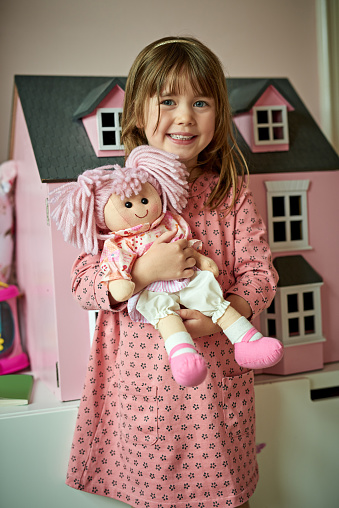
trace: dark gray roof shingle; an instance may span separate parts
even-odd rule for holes
[[[126,78],[113,78],[108,81],[100,85],[94,89],[90,91],[73,115],[73,119],[79,119],[89,114],[94,110],[113,88],[117,85],[125,91]]]
[[[319,283],[323,282],[322,278],[304,258],[302,255],[291,255],[289,256],[281,256],[274,259],[273,263],[279,275],[278,287],[283,287],[308,284]]]

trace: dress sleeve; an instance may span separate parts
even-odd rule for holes
[[[101,282],[104,273],[100,269],[100,254],[95,255],[87,254],[81,254],[76,260],[73,265],[71,273],[71,282],[72,294],[84,310],[96,310],[100,309],[105,310],[109,310],[116,312],[122,310],[127,306],[124,302],[118,305],[113,308],[111,307],[106,284]]]
[[[276,291],[278,279],[278,275],[272,263],[272,258],[270,248],[267,241],[267,233],[265,225],[256,207],[251,191],[246,188],[237,201],[234,211],[235,226],[233,231],[234,239],[233,243],[234,251],[232,254],[234,255],[233,275],[236,283],[228,290],[227,294],[235,294],[244,298],[250,305],[254,317],[269,306],[274,297]]]

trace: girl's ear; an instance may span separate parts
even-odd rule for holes
[[[138,118],[137,117],[136,126],[137,128],[141,130],[144,130],[144,121]]]
[[[135,124],[138,129],[143,130],[144,130],[145,126],[145,120],[144,116],[145,112],[143,111],[135,111],[136,120],[136,124]]]

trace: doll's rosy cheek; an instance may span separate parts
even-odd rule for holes
[[[161,203],[152,203],[152,204],[150,209],[151,215],[156,217],[160,216],[161,212]]]

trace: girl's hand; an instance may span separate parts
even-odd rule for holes
[[[181,309],[177,312],[182,319],[187,330],[190,334],[193,339],[216,333],[221,331],[221,328],[217,324],[213,322],[211,318],[206,316],[200,312],[196,310],[188,309]]]
[[[132,272],[132,279],[135,283],[135,293],[141,290],[152,282],[160,280],[174,280],[193,276],[194,272],[193,268],[196,263],[194,256],[194,249],[188,246],[188,241],[183,239],[170,243],[176,233],[174,232],[166,232],[157,239],[146,253],[136,260]]]

